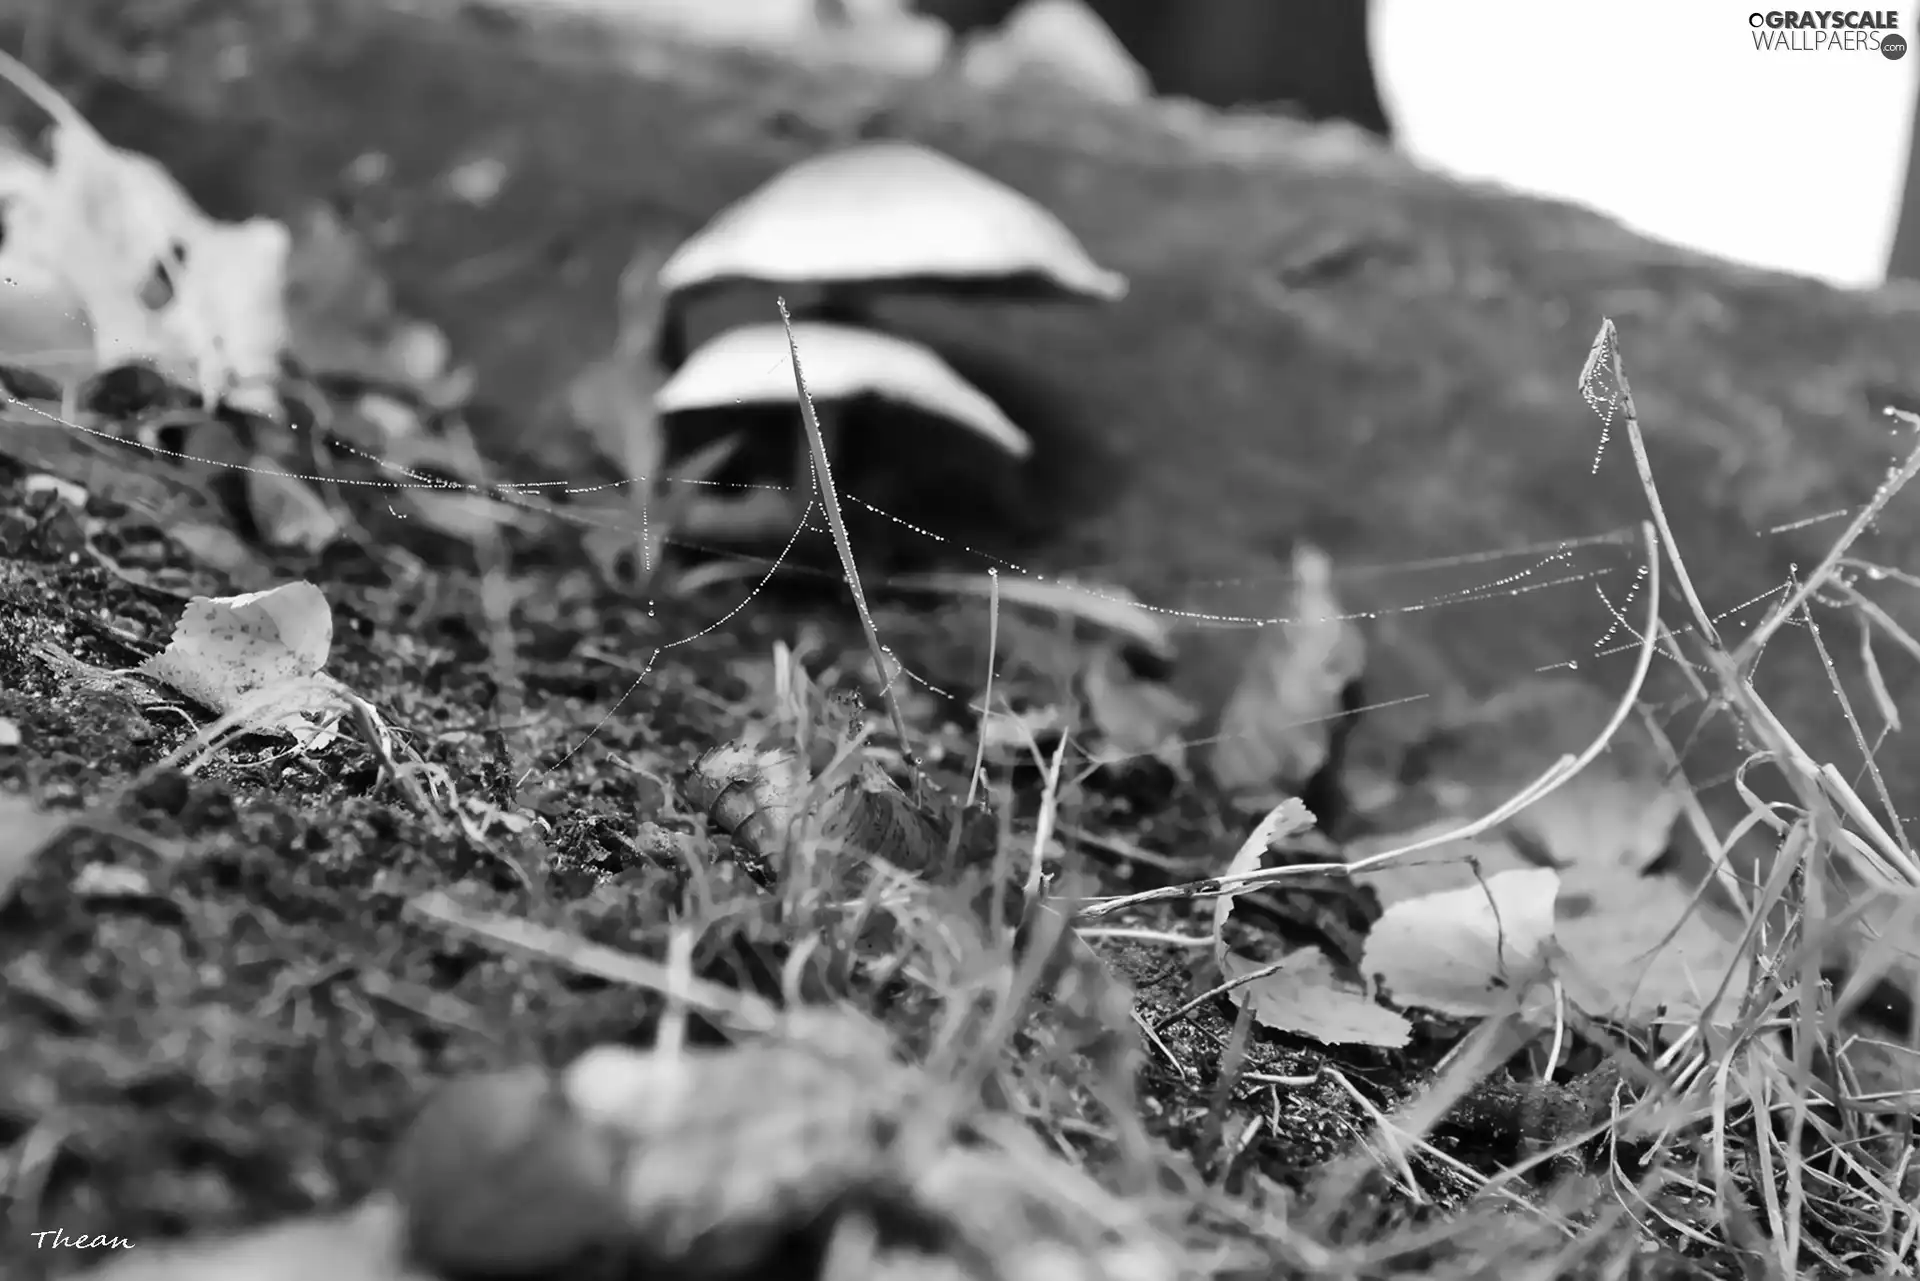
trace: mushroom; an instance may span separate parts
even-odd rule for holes
[[[1033,442],[992,400],[966,381],[931,349],[899,337],[867,329],[817,321],[795,321],[792,336],[832,455],[841,425],[835,407],[863,397],[874,397],[908,406],[969,431],[1002,454],[1019,461],[1031,455]],[[703,345],[657,390],[653,406],[662,417],[758,406],[797,406],[798,395],[786,328],[778,324],[754,324],[728,330]],[[775,478],[734,469],[735,479],[760,485],[742,498],[691,503],[682,516],[688,535],[748,540],[763,537],[797,522],[811,473],[812,455],[797,415],[791,415],[794,442],[781,442],[780,454],[794,461],[777,480],[788,487],[784,493],[767,486]],[[686,453],[686,443],[673,441],[674,423],[666,421],[669,453]],[[768,457],[763,450],[742,450],[742,457]]]
[[[1099,301],[1117,301],[1128,290],[1125,277],[1098,265],[1066,226],[1047,210],[1012,188],[933,150],[906,141],[864,142],[799,162],[723,211],[671,255],[659,270],[658,284],[670,298],[658,348],[663,367],[676,368],[689,346],[685,303],[689,295],[710,293],[728,285],[755,284],[815,293],[812,298],[789,298],[796,314],[848,316],[853,304],[878,292],[930,288],[1002,297],[1052,296]]]

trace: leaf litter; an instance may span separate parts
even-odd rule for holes
[[[811,1147],[799,1173],[774,1162],[761,1185],[730,1184],[756,1203],[720,1213],[684,1185],[684,1162],[629,1168],[623,1188],[591,1156],[622,1130],[657,1141],[666,1098],[714,1105],[711,1113],[669,1118],[671,1126],[710,1125],[727,1160],[774,1151],[797,1130],[812,1142],[821,1106],[757,1110],[732,1104],[771,1074],[796,1081],[806,1074],[765,1065],[793,1047],[743,1045],[690,1053],[601,1045],[563,1074],[532,1073],[455,1083],[441,1113],[425,1112],[397,1151],[398,1204],[383,1191],[343,1218],[310,1220],[100,1275],[253,1275],[254,1259],[288,1277],[287,1239],[302,1238],[335,1268],[395,1277],[424,1258],[456,1266],[492,1225],[508,1232],[483,1262],[541,1245],[541,1231],[489,1223],[490,1199],[534,1179],[527,1202],[571,1188],[581,1193],[564,1207],[589,1219],[585,1236],[632,1233],[634,1248],[682,1251],[722,1235],[749,1241],[758,1214],[777,1233],[782,1197],[848,1193],[884,1175],[905,1183],[985,1251],[1027,1253],[999,1259],[994,1276],[1172,1275],[1144,1233],[1131,1271],[1090,1262],[1117,1234],[1118,1213],[1088,1215],[1071,1241],[1036,1231],[1015,1244],[994,1237],[1005,1221],[1057,1221],[1101,1201],[1091,1187],[1044,1206],[1043,1183],[1059,1191],[1062,1166],[1030,1185],[974,1148],[949,1148],[916,1173],[903,1174],[853,1126],[856,1155],[843,1163]],[[1230,945],[1248,926],[1232,919],[1236,893],[1217,895],[1212,943],[1231,996],[1263,1026],[1334,1045],[1405,1047],[1414,1024],[1368,989],[1377,977],[1395,1004],[1457,1015],[1491,1014],[1517,995],[1534,1001],[1548,972],[1587,1014],[1633,1024],[1729,1015],[1707,1005],[1723,978],[1736,998],[1748,979],[1736,927],[1701,907],[1681,883],[1647,871],[1672,828],[1681,793],[1637,758],[1586,771],[1494,832],[1431,850],[1388,890],[1394,844],[1444,835],[1446,818],[1342,850],[1384,903],[1355,974],[1321,947],[1280,941],[1279,960],[1260,964]],[[775,733],[724,743],[705,752],[682,784],[689,804],[757,865],[757,880],[779,885],[812,823],[822,846],[850,851],[848,890],[881,864],[936,875],[953,851],[949,838],[865,749],[868,727],[851,703],[819,698],[789,654],[780,653]],[[1325,556],[1306,546],[1295,553],[1297,629],[1279,628],[1251,663],[1229,709],[1238,747],[1213,756],[1215,778],[1241,801],[1282,795],[1222,875],[1254,874],[1275,844],[1304,835],[1314,818],[1288,796],[1331,759],[1331,721],[1365,661],[1361,628],[1340,614]],[[297,732],[314,749],[320,729],[288,688],[325,689],[332,623],[324,595],[306,582],[262,592],[192,599],[168,647],[141,670],[254,729]],[[1078,686],[1092,730],[1122,754],[1172,755],[1195,712],[1107,645],[1092,649]],[[1432,804],[1465,809],[1523,781],[1448,747],[1485,731],[1529,746],[1536,766],[1545,749],[1515,728],[1530,712],[1556,724],[1578,719],[1527,700],[1489,706],[1428,743],[1418,770]],[[599,1087],[565,1103],[586,1118],[588,1160],[562,1153],[558,1166],[533,1159],[564,1145],[581,1118],[546,1112],[505,1151],[528,1158],[497,1181],[464,1151],[485,1150],[523,1102],[544,1110],[577,1083],[589,1063]],[[1048,602],[1171,652],[1162,621],[1120,595],[1056,585]],[[217,335],[186,340],[160,335],[192,353],[195,379],[206,388]],[[855,1111],[893,1097],[861,1077],[836,1086]],[[445,366],[444,360],[398,359],[387,366],[418,380]],[[1000,1219],[965,1211],[996,1187],[1010,1198]],[[738,1071],[741,1089],[694,1094],[692,1071],[706,1084]],[[677,1003],[699,985],[682,974],[663,989]],[[379,452],[418,435],[412,425],[382,435]],[[186,366],[154,339],[147,352],[180,373]],[[603,1194],[610,1194],[614,1224],[590,1222]],[[22,812],[19,831],[49,831],[36,810]],[[697,843],[674,839],[659,847],[697,858]],[[534,820],[483,805],[523,832]],[[299,479],[267,454],[261,473]],[[406,1172],[424,1144],[429,1175]],[[1413,867],[1446,868],[1446,878],[1416,879]],[[476,1091],[500,1106],[461,1106]]]

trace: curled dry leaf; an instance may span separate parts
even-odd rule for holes
[[[1028,79],[1058,84],[1096,98],[1114,102],[1140,102],[1152,96],[1152,86],[1145,71],[1097,14],[1082,0],[1026,0],[996,29],[970,39],[961,58],[961,74],[974,84],[991,87]]]
[[[1555,968],[1570,1001],[1591,1015],[1639,1025],[1665,1020],[1687,1023],[1706,1014],[1712,1022],[1727,1022],[1738,1008],[1749,980],[1749,963],[1740,946],[1741,926],[1724,911],[1705,900],[1696,902],[1694,893],[1671,876],[1642,876],[1621,865],[1603,863],[1573,867],[1561,879],[1553,909],[1558,953]],[[1724,978],[1727,994],[1716,1002]]]
[[[293,475],[268,455],[255,454],[245,468],[246,493],[250,512],[263,539],[272,547],[314,554],[333,544],[345,530],[344,521],[303,478]]]
[[[1328,762],[1341,716],[1343,696],[1360,675],[1365,661],[1365,642],[1356,624],[1345,617],[1332,588],[1332,563],[1323,551],[1303,542],[1293,552],[1294,578],[1282,622],[1269,623],[1224,711],[1209,765],[1215,781],[1230,795],[1246,803],[1269,803],[1275,794],[1296,793]]]
[[[1480,884],[1400,901],[1387,908],[1369,933],[1361,964],[1366,975],[1382,984],[1395,1003],[1459,1017],[1476,1017],[1516,1010],[1533,1017],[1543,1010],[1545,950],[1554,933],[1554,897],[1560,878],[1552,869],[1532,868],[1495,873]]]
[[[1032,442],[992,400],[964,380],[930,348],[883,333],[825,322],[794,322],[792,340],[802,355],[809,394],[819,403],[871,394],[902,402],[967,428],[1009,455],[1023,459],[1032,452]],[[735,404],[797,404],[798,394],[786,328],[768,323],[730,329],[703,345],[661,386],[653,402],[662,414],[724,408]]]
[[[271,414],[280,408],[273,389],[288,336],[283,304],[290,236],[284,225],[266,218],[231,224],[209,219],[157,161],[110,145],[70,104],[15,59],[0,55],[0,73],[55,121],[49,135],[52,160],[38,182],[22,181],[23,166],[11,164],[17,190],[9,206],[8,240],[66,282],[83,302],[101,366],[149,359],[167,376],[198,389],[205,398]]]
[[[1498,833],[1484,833],[1479,836],[1453,840],[1388,861],[1373,868],[1352,873],[1352,881],[1373,891],[1383,907],[1436,893],[1471,887],[1500,872],[1531,869],[1535,866]],[[1409,831],[1359,837],[1347,843],[1342,852],[1350,864],[1426,840],[1466,825],[1466,820],[1448,817]]]
[[[333,732],[318,725],[310,714],[337,708],[339,700],[322,674],[332,643],[331,609],[319,588],[302,580],[246,595],[222,598],[195,597],[188,605],[167,648],[137,669],[144,675],[161,682],[221,716],[243,711],[242,723],[255,732],[290,734],[312,751],[333,740]]]
[[[1563,754],[1579,754],[1602,733],[1616,710],[1614,701],[1583,680],[1567,674],[1548,674],[1521,681],[1462,715],[1437,727],[1413,748],[1401,771],[1407,792],[1377,819],[1384,825],[1409,826],[1432,807],[1449,814],[1486,814],[1532,783]],[[1537,863],[1566,867],[1589,864],[1617,865],[1637,872],[1664,852],[1687,798],[1686,780],[1669,776],[1665,761],[1645,724],[1630,715],[1597,758],[1553,792],[1528,806],[1501,829]]]
[[[1404,1047],[1411,1035],[1411,1025],[1404,1017],[1373,1000],[1360,984],[1340,979],[1330,958],[1318,948],[1309,946],[1286,953],[1279,961],[1263,964],[1235,954],[1227,954],[1222,964],[1223,974],[1230,980],[1276,968],[1232,990],[1237,1004],[1251,1003],[1254,1019],[1267,1027],[1334,1045],[1366,1045],[1387,1048]]]
[[[1239,891],[1231,890],[1215,898],[1213,913],[1215,956],[1224,977],[1230,981],[1261,974],[1229,990],[1236,1005],[1251,1005],[1253,1017],[1265,1027],[1334,1044],[1364,1044],[1392,1048],[1404,1045],[1412,1032],[1407,1020],[1373,1000],[1360,985],[1339,977],[1330,958],[1314,946],[1289,951],[1276,962],[1262,962],[1229,950],[1225,929]],[[1257,871],[1267,851],[1276,842],[1309,830],[1316,820],[1300,801],[1290,798],[1273,807],[1254,828],[1221,875],[1231,877]]]
[[[866,142],[800,162],[724,211],[674,253],[660,271],[660,281],[671,292],[727,280],[753,280],[786,285],[931,280],[1004,280],[1036,276],[1071,294],[1111,301],[1125,295],[1125,278],[1096,264],[1064,224],[1028,197],[944,155],[909,142]]]
[[[1098,764],[1121,764],[1141,756],[1159,760],[1178,773],[1186,769],[1185,735],[1199,719],[1199,709],[1164,683],[1143,678],[1128,665],[1117,647],[1110,644],[1097,647],[1089,656],[1079,682],[1079,694],[1092,736],[1090,756]]]

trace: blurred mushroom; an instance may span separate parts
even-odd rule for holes
[[[901,404],[968,430],[1007,457],[1022,461],[1032,453],[1032,441],[992,400],[968,383],[930,349],[892,335],[836,324],[800,321],[793,324],[793,338],[832,458],[839,459],[836,404],[871,397]],[[798,395],[785,327],[775,323],[730,329],[702,346],[656,393],[654,407],[664,417],[669,455],[684,456],[695,443],[676,438],[677,416],[754,407],[797,407]],[[711,499],[689,504],[685,517],[687,531],[748,542],[792,526],[800,517],[811,477],[812,455],[797,413],[791,413],[792,435],[767,448],[744,449],[725,480],[756,487],[737,500]]]
[[[686,298],[731,284],[762,284],[814,295],[789,299],[796,314],[845,313],[850,304],[879,290],[930,288],[999,297],[1065,297],[1113,302],[1126,294],[1126,278],[1097,264],[1064,223],[1029,197],[936,151],[902,141],[876,141],[829,152],[798,163],[723,211],[667,258],[657,278],[670,303],[658,351],[664,368],[676,368],[689,348]]]

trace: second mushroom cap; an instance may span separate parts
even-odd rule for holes
[[[1032,454],[1032,441],[991,399],[963,379],[931,349],[888,334],[822,322],[795,322],[791,327],[810,394],[819,400],[839,400],[861,395],[877,395],[909,404],[966,427],[1017,459]],[[797,403],[798,396],[786,330],[777,323],[730,329],[700,347],[658,391],[654,405],[662,414],[721,408],[737,404]]]

